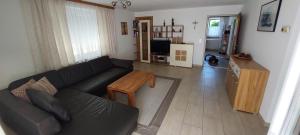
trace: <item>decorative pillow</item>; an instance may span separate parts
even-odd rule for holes
[[[52,85],[46,77],[44,77],[42,78],[35,83],[30,86],[31,89],[44,91],[53,96],[54,95],[57,93],[57,89]]]
[[[26,83],[15,89],[10,92],[15,96],[20,98],[26,101],[30,102],[30,98],[29,100],[27,93],[26,95],[26,91],[29,87],[30,89],[30,86],[36,82],[36,81],[32,79],[30,80]]]
[[[28,96],[32,103],[34,105],[41,109],[50,113],[57,117],[60,120],[66,122],[70,121],[70,116],[68,111],[60,104],[59,100],[52,96],[47,93],[47,92],[39,90],[31,89],[29,89],[25,92],[27,92]]]

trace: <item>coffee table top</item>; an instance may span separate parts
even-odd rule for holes
[[[108,86],[108,89],[126,93],[135,92],[146,83],[149,79],[150,78],[154,76],[153,73],[141,71],[136,70],[136,71],[131,72],[114,82]]]

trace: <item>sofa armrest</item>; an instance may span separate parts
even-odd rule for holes
[[[31,104],[16,97],[11,94],[9,90],[2,90],[0,93],[0,114],[2,119],[5,124],[17,133],[19,134],[30,135],[46,135],[55,134],[59,132],[61,128],[60,124],[52,115],[37,108]]]
[[[133,70],[133,61],[131,60],[123,60],[119,59],[111,58],[111,60],[114,66],[115,66],[128,69]]]

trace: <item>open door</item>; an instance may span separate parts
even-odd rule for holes
[[[240,14],[238,15],[237,15],[235,23],[235,28],[234,32],[233,37],[231,54],[235,54],[238,53],[239,36],[240,31],[241,19],[241,14]]]

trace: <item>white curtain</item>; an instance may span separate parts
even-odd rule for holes
[[[85,5],[72,2],[67,2],[66,8],[69,30],[76,62],[84,61],[95,58],[100,56],[107,55],[114,57],[116,53],[116,40],[114,24],[114,11],[110,9],[101,8],[93,6]]]
[[[95,58],[100,56],[107,55],[114,57],[116,54],[116,40],[114,18],[114,11],[110,9],[106,9],[72,2],[68,2],[64,0],[22,0],[23,9],[27,28],[28,36],[30,44],[37,73],[46,70],[56,69],[79,62]]]
[[[116,57],[117,50],[116,49],[116,41],[117,41],[116,37],[116,33],[114,15],[114,10],[102,8],[97,8],[97,14],[98,22],[100,37],[100,44],[102,49],[101,51],[103,55],[108,55],[111,57]]]
[[[101,56],[101,50],[97,20],[97,16],[96,11],[95,9],[84,5],[71,2],[67,2],[66,8],[68,23],[73,50],[75,57],[76,62],[86,61],[87,60],[95,58]]]
[[[32,50],[33,57],[37,68],[38,66],[38,70],[48,70],[55,69],[72,64],[76,61],[75,60],[72,48],[68,30],[66,18],[65,0],[22,0],[22,4],[23,6],[25,19],[27,28],[28,36]]]

